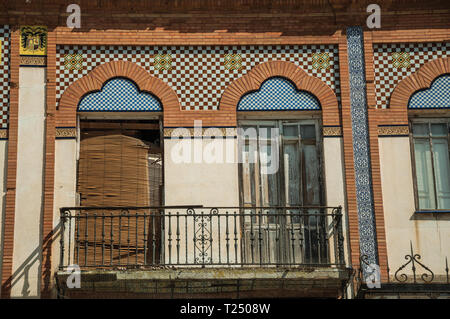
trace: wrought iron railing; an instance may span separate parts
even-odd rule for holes
[[[281,266],[285,267],[304,266],[345,266],[342,218],[342,209],[338,207],[260,207],[256,208],[230,207],[207,208],[198,207],[77,207],[75,208],[61,208],[60,268],[64,269],[71,265],[77,265],[82,268],[138,268],[171,266],[210,267]]]

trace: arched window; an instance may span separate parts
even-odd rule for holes
[[[415,118],[411,119],[412,131],[413,150],[417,208],[421,211],[432,210],[450,210],[450,95],[450,75],[443,75],[434,80],[430,88],[423,90],[417,92],[410,97],[408,109],[449,109],[449,116],[441,116],[438,118],[425,117]]]

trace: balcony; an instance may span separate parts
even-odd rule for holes
[[[123,282],[133,281],[142,287],[150,283],[149,289],[158,295],[175,288],[182,290],[192,284],[207,283],[210,290],[227,284],[229,290],[230,286],[241,291],[246,284],[261,284],[273,290],[281,283],[307,288],[333,288],[333,293],[343,285],[350,273],[345,264],[342,212],[340,207],[216,207],[212,208],[200,207],[78,207],[61,209],[60,264],[58,275],[60,281],[68,276],[68,266],[77,265],[82,271],[86,290],[103,287],[109,292],[123,289],[118,278],[122,278]],[[94,278],[98,278],[99,274],[104,278],[113,278],[107,285],[102,278],[101,285]],[[159,282],[159,291],[153,290],[155,281]]]

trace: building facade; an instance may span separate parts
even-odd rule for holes
[[[1,298],[141,297],[145,298],[228,297],[426,298],[449,298],[450,290],[448,259],[450,250],[450,8],[446,1],[380,1],[381,28],[367,27],[369,1],[248,1],[222,2],[212,1],[181,1],[171,4],[160,1],[79,1],[81,27],[68,27],[67,1],[5,1],[0,16],[0,83],[1,121],[0,134],[1,239],[0,270],[2,281]],[[75,270],[81,270],[80,287],[68,287]]]

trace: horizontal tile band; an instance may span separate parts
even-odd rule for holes
[[[58,127],[60,128],[56,128],[56,132],[55,137],[57,139],[61,139],[76,138],[77,136],[77,128],[71,127]]]
[[[409,130],[409,126],[407,125],[391,125],[387,126],[383,125],[378,127],[378,135],[381,137],[404,136],[408,136],[410,132]]]
[[[237,128],[233,127],[216,127],[204,128],[206,127],[198,128],[189,128],[182,127],[178,128],[164,128],[164,137],[167,138],[192,137],[237,137]]]
[[[341,126],[323,126],[323,136],[326,137],[340,137],[343,135]]]
[[[6,129],[0,129],[0,139],[5,140],[3,139],[8,139],[8,130]]]

